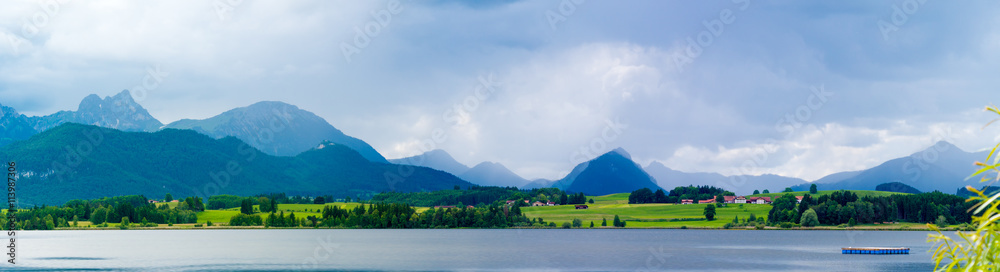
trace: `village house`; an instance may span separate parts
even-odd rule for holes
[[[714,198],[706,200],[699,200],[698,204],[711,204],[716,203]]]
[[[750,197],[748,201],[748,203],[753,204],[770,204],[772,203],[770,197]]]
[[[682,199],[681,204],[694,204],[694,201],[691,199]]]
[[[539,201],[535,201],[532,205],[534,207],[541,206],[545,206],[545,203],[543,203]]]
[[[551,201],[549,201],[548,203],[547,201],[547,206],[556,206],[556,203]]]
[[[735,203],[735,201],[737,197],[735,196],[724,196],[724,203],[731,204]]]
[[[797,203],[801,203],[804,197],[805,196],[796,196],[797,202]]]
[[[739,204],[743,204],[747,203],[747,200],[745,196],[739,196],[735,198],[734,203]]]

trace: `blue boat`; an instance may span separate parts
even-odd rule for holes
[[[842,254],[861,254],[884,255],[909,254],[909,248],[899,247],[849,247],[845,248],[842,248]]]

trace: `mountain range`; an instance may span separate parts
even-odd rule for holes
[[[522,187],[529,182],[516,174],[500,163],[490,162],[483,162],[471,168],[455,160],[450,154],[443,150],[435,149],[416,156],[389,160],[392,163],[427,167],[451,173],[465,180],[478,185],[485,186],[518,187]]]
[[[60,111],[50,115],[37,117],[30,117],[29,121],[37,132],[41,132],[68,122],[98,126],[126,131],[156,131],[164,125],[152,116],[141,106],[134,101],[127,89],[114,96],[101,98],[95,94],[89,95],[82,100],[78,107],[77,111]]]
[[[389,163],[375,149],[363,141],[345,134],[314,114],[282,102],[264,101],[249,106],[234,109],[204,120],[183,119],[165,126],[134,100],[127,89],[115,95],[101,99],[98,95],[92,94],[84,98],[76,111],[62,111],[46,116],[26,117],[17,113],[14,109],[0,106],[0,124],[4,129],[0,134],[0,147],[16,140],[23,140],[36,133],[45,131],[65,123],[75,123],[91,125],[131,132],[142,131],[152,132],[165,128],[190,129],[218,139],[228,136],[233,136],[270,155],[283,156],[294,156],[311,148],[324,140],[347,146],[357,151],[369,161],[384,163]]]
[[[890,160],[872,168],[847,174],[841,173],[834,174],[819,180],[816,183],[821,190],[839,189],[854,190],[873,190],[881,183],[900,182],[923,192],[940,191],[946,193],[951,193],[964,186],[971,185],[977,188],[981,186],[978,178],[965,179],[976,171],[975,161],[982,161],[986,159],[989,151],[975,152],[967,152],[948,142],[941,141],[928,148],[905,157]],[[807,189],[810,184],[802,184],[792,188],[798,190]]]
[[[724,189],[742,195],[749,195],[755,190],[762,191],[766,189],[772,192],[779,192],[785,188],[808,182],[801,179],[768,174],[762,175],[742,175],[726,176],[716,173],[691,173],[683,172],[671,169],[659,162],[654,161],[644,168],[650,174],[658,181],[660,186],[666,189],[672,189],[679,186],[698,185],[709,185]]]
[[[111,129],[118,132],[153,132],[173,135],[179,130],[193,131],[225,143],[237,142],[248,148],[241,153],[261,152],[266,156],[299,159],[319,149],[349,149],[368,162],[384,165],[391,163],[421,166],[446,172],[450,177],[486,186],[512,186],[522,188],[556,187],[573,192],[592,194],[619,193],[645,187],[671,189],[678,186],[697,185],[711,185],[744,195],[756,190],[776,192],[788,187],[801,191],[816,183],[821,190],[875,190],[879,184],[898,182],[924,192],[939,191],[950,193],[966,185],[980,186],[977,179],[966,180],[967,175],[977,170],[971,162],[985,159],[987,152],[966,152],[947,142],[939,142],[927,149],[908,156],[891,160],[866,170],[835,173],[811,182],[800,179],[773,175],[742,175],[726,176],[715,173],[688,173],[675,170],[655,161],[644,167],[639,167],[625,150],[619,148],[575,167],[568,175],[558,180],[540,179],[529,181],[517,175],[501,164],[492,162],[483,162],[471,168],[458,162],[444,150],[433,150],[414,157],[387,160],[372,147],[363,141],[345,134],[315,114],[284,102],[267,101],[233,109],[203,120],[183,119],[164,126],[134,100],[126,89],[114,96],[101,98],[96,95],[85,96],[76,111],[62,111],[46,116],[27,117],[10,107],[0,105],[0,147],[12,145],[2,151],[12,155],[34,157],[45,157],[25,148],[25,144],[42,147],[34,137],[41,135],[45,143],[53,142],[52,135],[45,133],[57,128],[70,127],[56,132],[63,137],[80,137],[64,131],[79,127],[67,123],[90,125]],[[136,178],[149,173],[131,172],[133,161],[108,161],[115,164],[95,166],[126,180],[155,181],[154,177]],[[71,148],[75,145],[68,143],[61,149],[49,151],[63,154],[67,162],[79,161]],[[50,158],[51,168],[39,170],[34,175],[52,175],[59,158]],[[379,189],[371,186],[359,189],[348,186],[352,190]],[[91,169],[70,167],[74,172]],[[162,184],[161,189],[167,190],[168,184]],[[313,162],[304,165],[317,165],[321,163]],[[170,161],[161,161],[170,167]],[[360,165],[361,170],[371,166]],[[305,187],[303,192],[315,189]],[[422,191],[427,188],[409,188]],[[450,178],[446,182],[456,183]],[[153,171],[159,175],[169,175]]]
[[[328,141],[349,147],[357,151],[365,158],[372,162],[389,163],[386,159],[367,143],[354,137],[348,136],[328,123],[322,118],[310,112],[282,102],[265,101],[227,111],[211,118],[200,120],[184,119],[168,124],[165,128],[184,129],[190,129],[215,138],[222,138],[228,136],[233,136],[268,154],[280,156],[294,156],[311,148],[323,141]]]
[[[109,196],[137,194],[155,197],[171,193],[176,196],[227,194],[248,195],[277,192],[284,192],[294,195],[347,195],[370,194],[386,191],[408,192],[451,189],[455,186],[467,187],[473,185],[449,173],[418,166],[404,179],[390,180],[385,177],[399,170],[395,165],[371,162],[349,147],[329,142],[319,143],[311,149],[293,157],[275,156],[263,153],[234,137],[215,139],[191,130],[165,129],[154,132],[127,132],[95,126],[66,123],[33,136],[27,140],[15,142],[0,148],[0,158],[17,158],[19,167],[18,198],[24,204],[59,204],[71,199],[88,199]]]

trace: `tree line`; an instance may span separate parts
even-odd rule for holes
[[[839,191],[815,198],[808,194],[803,196],[801,203],[797,203],[796,197],[790,194],[785,194],[774,200],[768,215],[769,224],[784,223],[797,223],[803,225],[811,225],[868,224],[880,222],[893,222],[900,221],[918,223],[928,223],[955,224],[968,223],[972,220],[968,210],[976,203],[966,202],[963,197],[937,192],[914,194],[899,194],[887,196],[869,196],[859,198],[856,194],[849,191]]]
[[[473,186],[465,190],[443,190],[428,192],[412,192],[408,193],[394,192],[383,192],[372,197],[371,202],[401,203],[413,206],[471,206],[488,205],[507,200],[515,200],[522,205],[525,199],[530,203],[537,201],[545,203],[550,201],[560,205],[583,204],[589,200],[583,193],[570,194],[557,188],[542,188],[527,190],[522,190],[515,187]]]
[[[644,188],[636,190],[630,193],[629,198],[629,204],[662,203],[679,203],[684,199],[691,199],[695,201],[712,199],[721,196],[734,196],[735,194],[724,189],[705,185],[707,186],[684,186],[676,187],[668,193],[662,189],[658,189],[654,192],[648,188]]]
[[[196,212],[205,210],[199,197],[188,197],[175,208],[170,208],[166,205],[159,206],[149,203],[147,197],[136,195],[109,197],[91,200],[71,200],[61,206],[36,206],[29,209],[18,210],[15,215],[17,219],[16,229],[25,230],[50,230],[62,227],[77,227],[79,221],[89,221],[95,225],[101,225],[105,223],[118,223],[123,222],[140,223],[146,226],[158,224],[193,223],[197,221]],[[0,219],[0,225],[7,225],[6,217]]]
[[[247,214],[242,214],[231,217],[230,226],[299,227],[400,229],[407,228],[502,228],[518,226],[529,226],[545,223],[540,219],[532,220],[524,216],[517,205],[490,205],[479,207],[444,208],[432,209],[419,213],[408,204],[390,203],[374,203],[366,205],[360,205],[350,209],[345,209],[331,205],[323,208],[320,216],[296,217],[293,211],[286,216],[283,211],[277,213],[271,212],[263,220],[259,215]]]

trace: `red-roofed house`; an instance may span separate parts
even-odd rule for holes
[[[682,199],[681,204],[692,204],[694,203],[692,199]]]
[[[740,204],[744,204],[747,203],[747,198],[744,196],[739,196],[735,198],[734,203]]]
[[[698,204],[710,204],[715,203],[715,199],[713,198],[714,199],[703,200],[699,200]]]
[[[728,204],[734,203],[737,197],[735,196],[724,196],[724,203],[730,203]]]
[[[750,197],[748,203],[755,204],[771,204],[771,200],[770,197]]]
[[[805,196],[796,196],[797,202],[797,203],[801,203],[804,197]]]
[[[556,206],[556,203],[551,201],[550,201],[545,205],[550,206]]]

